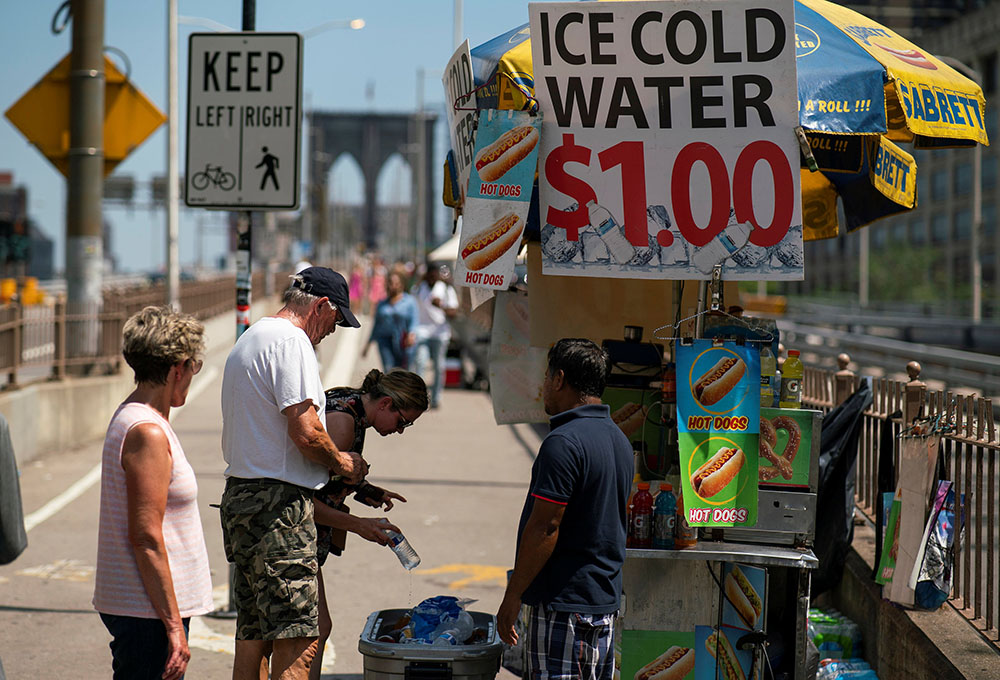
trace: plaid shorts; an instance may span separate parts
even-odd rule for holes
[[[533,607],[526,634],[527,641],[525,680],[612,680],[614,667],[614,656],[612,652],[614,622],[617,614],[592,615],[546,610],[541,606]]]
[[[312,491],[276,480],[262,479],[247,480],[228,478],[220,507],[226,557],[235,567],[233,598],[237,612],[236,640],[265,640],[318,637],[318,571]]]

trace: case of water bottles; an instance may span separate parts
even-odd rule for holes
[[[470,611],[475,627],[486,631],[485,639],[475,644],[440,645],[426,644],[405,644],[393,642],[380,642],[378,638],[395,628],[408,609],[388,609],[370,613],[359,641],[359,651],[363,654],[364,668],[364,680],[493,680],[499,671],[503,645],[497,633],[495,616],[489,613]]]

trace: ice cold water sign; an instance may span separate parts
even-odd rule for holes
[[[707,278],[715,264],[723,264],[726,279],[795,280],[803,276],[798,146],[792,130],[798,123],[795,83],[795,36],[793,2],[679,2],[613,3],[534,3],[529,6],[536,96],[543,115],[539,176],[544,271],[549,274],[668,279]]]

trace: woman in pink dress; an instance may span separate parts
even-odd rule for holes
[[[362,268],[360,262],[355,261],[350,272],[349,283],[349,294],[351,302],[359,302],[363,305],[364,283],[364,273]]]
[[[371,275],[369,281],[368,299],[369,301],[369,309],[373,312],[380,301],[387,297],[386,279],[387,275],[387,269],[380,258],[375,258],[372,265]]]

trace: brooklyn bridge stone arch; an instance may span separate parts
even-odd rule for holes
[[[364,201],[362,215],[362,230],[366,247],[372,249],[380,247],[376,205],[376,181],[383,166],[392,155],[399,153],[412,169],[411,208],[415,217],[420,210],[424,219],[416,219],[416,225],[422,225],[424,243],[428,243],[433,230],[434,190],[432,181],[435,117],[431,114],[353,113],[315,111],[310,114],[309,137],[308,208],[318,254],[326,254],[333,236],[327,216],[328,208],[327,181],[332,165],[344,153],[350,154],[360,166],[364,182]],[[418,178],[422,168],[423,182]],[[424,197],[420,201],[421,188]]]

